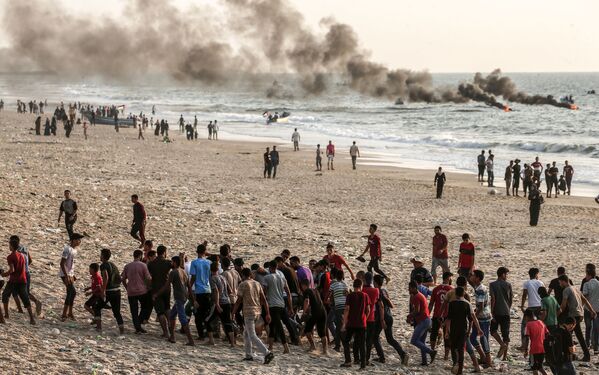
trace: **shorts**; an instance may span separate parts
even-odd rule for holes
[[[104,303],[103,299],[99,296],[95,295],[93,295],[85,302],[85,306],[91,307],[94,313],[94,317],[101,317],[101,313],[103,306],[104,308]]]
[[[532,370],[540,370],[543,368],[543,364],[545,356],[544,353],[539,353],[541,354],[533,354],[532,357],[533,357]]]
[[[432,260],[431,270],[431,274],[433,277],[437,276],[437,272],[436,271],[439,266],[442,268],[443,272],[449,272],[449,270],[448,259],[444,259],[438,258],[433,257]]]
[[[170,304],[170,293],[166,292],[162,294],[156,297],[156,298],[153,302],[153,306],[155,311],[157,315],[165,315],[169,312]]]
[[[496,316],[491,322],[490,330],[491,334],[495,334],[500,330],[503,342],[509,343],[510,341],[509,337],[510,329],[510,316],[506,316],[502,315],[503,316]]]
[[[180,322],[182,326],[186,326],[189,322],[185,311],[185,301],[181,301],[175,300],[175,302],[172,308],[169,312],[168,314],[169,320],[173,321],[174,320],[178,317]]]
[[[25,308],[29,308],[31,306],[30,303],[29,296],[27,292],[27,287],[26,283],[16,283],[8,281],[4,290],[2,294],[2,303],[8,303],[10,299],[11,295],[15,294],[19,296]]]
[[[306,333],[311,333],[316,325],[318,336],[321,338],[325,336],[326,332],[326,322],[327,324],[326,314],[318,314],[309,316],[305,324],[304,331]]]
[[[328,157],[327,155],[328,161],[331,161],[332,162],[334,158],[334,156],[333,155],[329,155]]]

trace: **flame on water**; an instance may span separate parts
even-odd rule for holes
[[[578,106],[574,104],[570,104],[569,108],[572,110],[578,110],[579,108]]]

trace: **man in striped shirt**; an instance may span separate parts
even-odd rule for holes
[[[344,272],[340,269],[333,268],[331,272],[334,279],[330,286],[327,301],[330,305],[333,312],[334,310],[335,324],[335,330],[334,341],[335,345],[333,349],[339,353],[341,350],[341,329],[347,294],[349,293],[349,289],[347,285],[344,281]]]

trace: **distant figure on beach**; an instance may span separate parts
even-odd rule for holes
[[[320,146],[320,144],[317,144],[316,155],[316,171],[322,171],[322,156],[321,158],[322,152]]]
[[[327,163],[327,169],[330,170],[334,170],[334,166],[333,164],[335,153],[335,148],[331,141],[329,139],[329,143],[326,148],[326,155],[328,160]]]
[[[0,111],[3,111],[4,107],[4,103],[2,99],[0,99]]]
[[[532,169],[529,165],[525,163],[524,165],[524,169],[521,174],[523,183],[524,197],[528,196],[527,195],[527,192],[529,192],[532,184],[533,184],[533,177],[534,173]]]
[[[520,184],[521,175],[521,171],[520,160],[515,158],[514,163],[514,164],[512,168],[512,177],[513,181],[512,188],[512,195],[515,196],[519,196],[519,192],[518,192]]]
[[[155,115],[155,105],[153,105],[152,108],[152,115]]]
[[[434,180],[434,185],[437,189],[436,196],[437,199],[441,199],[443,191],[444,185],[446,181],[445,173],[443,172],[442,167],[439,167],[438,170],[435,175]]]
[[[536,181],[538,189],[540,187],[541,179],[541,175],[543,171],[543,166],[541,162],[539,160],[539,156],[535,157],[535,161],[530,164],[531,167],[533,171],[533,179]]]
[[[291,138],[292,141],[294,146],[294,151],[299,151],[300,134],[299,133],[297,130],[297,128],[295,128]]]
[[[179,124],[179,129],[182,134],[184,131],[185,122],[182,114],[180,115]]]
[[[160,125],[160,121],[159,123],[158,119],[154,125],[155,127],[154,131],[154,135],[157,136],[160,134],[160,129],[161,129]]]
[[[50,130],[51,130],[51,134],[54,136],[56,136],[57,128],[57,118],[54,116],[52,119]]]
[[[278,168],[279,162],[279,153],[276,149],[276,146],[273,145],[272,151],[270,153],[270,159],[272,170],[272,179],[276,178],[277,166]]]
[[[487,173],[488,177],[487,176],[488,187],[494,187],[494,156],[493,154],[489,154],[489,155],[485,164],[486,164]]]
[[[349,152],[351,157],[352,163],[352,167],[354,171],[356,169],[356,165],[357,157],[360,157],[360,154],[358,146],[357,146],[355,141],[353,141],[353,143],[351,147]]]
[[[119,131],[118,116],[118,111],[115,111],[114,116],[114,122],[115,130],[118,134]]]
[[[214,120],[213,125],[212,131],[214,140],[218,140],[218,133],[219,129],[217,120]]]
[[[35,129],[36,135],[41,135],[41,116],[38,116],[35,121]]]
[[[73,226],[77,219],[78,207],[76,202],[71,197],[71,190],[64,190],[64,199],[61,203],[59,210],[58,222],[59,222],[64,213],[64,219],[65,227],[67,231],[69,238],[71,238],[74,232]]]
[[[88,138],[87,139],[87,134],[88,126],[87,121],[84,121],[83,124],[83,129],[84,139],[87,140]]]
[[[145,229],[147,216],[143,204],[139,200],[138,195],[135,194],[131,196],[131,201],[133,204],[133,218],[130,233],[132,237],[140,242],[139,248],[142,248],[145,242]]]
[[[144,127],[143,126],[139,126],[138,129],[138,140],[145,140],[143,133],[144,129]]]
[[[64,323],[67,319],[75,320],[73,313],[73,307],[76,296],[76,289],[74,284],[75,280],[74,264],[78,249],[81,243],[82,235],[74,232],[70,239],[69,244],[65,245],[61,255],[60,268],[60,276],[66,288],[66,294],[61,319]]]
[[[504,176],[504,178],[506,189],[506,195],[510,197],[510,190],[512,185],[513,171],[514,161],[510,160],[509,164],[506,168]]]
[[[437,225],[434,229],[434,235],[432,239],[433,250],[432,253],[432,257],[431,274],[433,278],[433,282],[436,286],[437,282],[437,268],[441,267],[443,273],[450,272],[450,269],[448,261],[448,241],[446,236],[442,232],[442,228]]]
[[[213,128],[212,121],[210,121],[207,127],[208,131],[208,139],[211,140],[212,138]]]
[[[537,226],[540,214],[541,205],[544,203],[543,197],[538,187],[532,183],[528,198],[530,202],[529,210],[530,216],[530,226]]]
[[[560,175],[560,177],[558,181],[558,188],[562,195],[566,195],[567,188],[567,184],[564,175]]]
[[[189,140],[193,140],[193,126],[189,123],[185,125],[186,139]]]
[[[272,165],[270,157],[270,149],[268,146],[263,156],[264,160],[264,178],[271,178],[272,170]]]
[[[483,181],[484,183],[484,174],[486,163],[485,150],[482,150],[480,156],[479,154],[477,158],[478,172],[478,182],[482,183]]]
[[[568,160],[565,161],[565,165],[563,168],[563,174],[565,177],[566,184],[567,188],[567,194],[570,195],[571,191],[571,186],[572,180],[574,173],[574,168],[569,164]]]
[[[550,196],[551,198],[551,192],[554,188],[555,192],[555,197],[556,199],[559,194],[558,186],[559,174],[559,169],[557,166],[555,161],[553,161],[552,165],[548,168],[549,172],[548,173],[550,182],[549,184],[550,188],[549,188],[547,193],[549,198]]]
[[[598,205],[599,203],[599,196],[598,194],[595,198],[595,201]]]
[[[48,118],[46,116],[46,120],[44,128],[44,136],[49,136],[51,135],[51,131],[50,122]]]

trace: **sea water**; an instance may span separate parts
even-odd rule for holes
[[[106,82],[96,79],[66,80],[57,75],[35,74],[0,74],[0,96],[5,102],[5,110],[15,110],[16,98],[26,101],[47,99],[51,111],[59,101],[77,101],[99,105],[113,104],[126,106],[126,113],[144,113],[149,117],[169,119],[171,134],[176,134],[180,114],[190,123],[197,115],[201,139],[207,136],[206,126],[209,120],[218,120],[221,137],[240,139],[267,139],[273,142],[289,142],[295,127],[300,131],[302,148],[315,150],[316,144],[326,145],[330,139],[338,150],[346,151],[355,140],[364,157],[359,160],[363,164],[385,164],[404,167],[434,169],[441,166],[450,171],[476,173],[476,156],[483,150],[492,150],[495,155],[496,186],[503,186],[502,177],[509,160],[520,159],[522,164],[532,162],[537,155],[544,165],[556,161],[560,169],[566,159],[575,167],[574,192],[578,195],[596,195],[599,191],[599,95],[587,94],[591,89],[599,92],[599,73],[514,73],[509,75],[520,89],[528,93],[554,96],[573,95],[579,111],[543,105],[533,106],[506,102],[514,111],[506,112],[482,103],[444,104],[410,103],[395,106],[393,98],[374,98],[363,96],[350,89],[341,77],[330,77],[329,92],[319,96],[305,95],[292,82],[294,77],[286,76],[254,78],[251,82],[226,87],[164,82],[124,83]],[[472,78],[472,74],[432,74],[435,86],[455,86]],[[265,91],[275,77],[294,98],[276,99],[266,98]],[[262,114],[266,111],[292,112],[288,123],[267,124]],[[153,104],[157,112],[155,116],[150,115]]]

